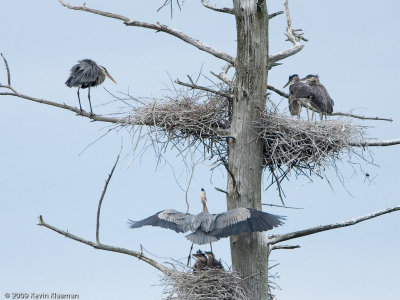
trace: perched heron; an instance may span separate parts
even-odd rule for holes
[[[331,114],[333,111],[334,102],[326,89],[320,82],[318,75],[310,74],[300,80],[302,81],[306,81],[311,88],[314,94],[314,98],[311,102],[315,108],[317,108],[320,114],[320,119],[322,120],[324,114],[327,118],[327,114]]]
[[[196,258],[196,262],[193,267],[194,271],[198,271],[205,270],[207,266],[207,256],[200,250],[199,250],[194,254],[191,255]]]
[[[204,189],[201,189],[201,201],[203,205],[203,211],[195,216],[188,213],[184,213],[171,209],[167,209],[159,212],[149,217],[139,221],[135,221],[129,220],[129,224],[131,228],[137,228],[148,225],[160,227],[173,230],[179,233],[183,232],[193,231],[185,237],[194,243],[200,245],[210,243],[229,236],[249,232],[261,232],[266,231],[283,224],[284,217],[267,213],[250,208],[237,208],[218,214],[209,214],[206,204],[207,200]]]
[[[302,102],[305,101],[309,102],[312,101],[312,97],[314,96],[312,88],[308,85],[302,82],[297,74],[289,75],[289,81],[285,84],[284,88],[290,84],[289,89],[289,110],[292,115],[297,115],[299,119],[302,106]],[[307,109],[307,116],[308,114],[308,107]]]
[[[207,267],[213,269],[224,269],[222,264],[221,261],[217,260],[213,252],[206,251],[205,254],[207,257]]]
[[[70,71],[70,75],[65,83],[69,87],[78,87],[77,93],[79,102],[80,110],[82,110],[79,91],[81,87],[82,89],[89,88],[88,93],[88,97],[90,106],[90,110],[93,115],[91,103],[90,94],[90,88],[102,84],[104,81],[106,76],[111,79],[115,84],[116,82],[111,76],[108,72],[106,68],[89,59],[84,59],[79,61],[79,63],[73,66]]]

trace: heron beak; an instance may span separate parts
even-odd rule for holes
[[[105,72],[105,75],[116,84],[118,83],[111,77],[111,76],[108,72]]]
[[[291,80],[290,80],[282,87],[285,88],[292,83],[293,79]]]

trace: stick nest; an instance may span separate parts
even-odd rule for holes
[[[312,174],[322,175],[326,167],[336,167],[336,161],[341,160],[341,154],[345,152],[349,154],[357,153],[357,156],[363,157],[355,147],[364,139],[365,127],[356,126],[344,119],[316,121],[301,120],[285,115],[270,104],[266,111],[261,113],[260,121],[254,124],[254,139],[261,139],[265,142],[264,151],[264,167],[269,169],[277,181],[287,176],[291,171],[295,171],[296,175],[302,174],[308,176]],[[152,136],[152,144],[164,150],[170,145],[178,149],[182,155],[189,148],[196,149],[200,146],[204,147],[201,152],[206,160],[215,157],[226,165],[230,124],[231,107],[229,99],[220,95],[194,93],[190,95],[183,92],[163,100],[154,101],[147,103],[140,102],[132,111],[125,124],[140,125],[146,125]]]
[[[243,280],[237,273],[214,269],[208,269],[201,271],[193,272],[191,269],[186,272],[179,271],[175,269],[176,270],[172,270],[162,277],[160,285],[164,287],[163,291],[164,299],[197,300],[215,300],[219,299],[230,300],[245,300],[249,299]]]
[[[312,121],[301,120],[283,115],[278,112],[273,113],[269,112],[264,114],[260,122],[255,125],[259,128],[259,136],[265,141],[264,150],[264,165],[274,170],[283,166],[289,168],[313,170],[333,165],[335,160],[340,159],[340,154],[346,151],[351,153],[354,146],[360,143],[364,138],[364,127],[351,125],[348,121],[342,120],[325,120],[316,122]]]

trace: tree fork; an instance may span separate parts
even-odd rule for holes
[[[237,57],[235,63],[236,75],[235,96],[233,100],[232,114],[231,133],[235,138],[229,140],[228,159],[228,165],[230,172],[228,179],[228,189],[227,204],[229,210],[238,207],[248,207],[261,210],[261,186],[263,154],[263,142],[257,138],[255,124],[260,118],[261,112],[265,110],[268,69],[268,14],[266,0],[234,0],[234,8],[237,32]],[[247,281],[247,286],[251,294],[251,299],[268,299],[268,247],[266,246],[264,233],[251,233],[230,238],[232,262],[233,270],[240,272]]]

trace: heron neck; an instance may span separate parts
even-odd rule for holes
[[[202,201],[203,206],[203,210],[202,211],[206,213],[209,213],[208,209],[206,205],[205,201]]]

